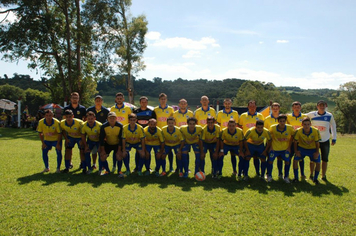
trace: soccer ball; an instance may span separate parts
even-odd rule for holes
[[[206,178],[205,174],[203,173],[205,172],[200,171],[195,174],[195,179],[198,181],[204,181]]]

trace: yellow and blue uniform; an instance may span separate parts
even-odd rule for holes
[[[299,159],[296,155],[294,160],[299,160],[304,158],[305,156],[309,156],[310,160],[311,161],[316,162],[320,162],[320,154],[317,160],[316,161],[313,157],[313,153],[317,152],[316,147],[316,142],[319,142],[321,139],[320,133],[318,129],[314,127],[310,127],[310,131],[309,134],[305,134],[303,127],[299,127],[296,131],[294,138],[298,143],[298,149],[301,153],[301,157]]]
[[[213,157],[213,153],[217,151],[216,149],[220,147],[217,147],[218,144],[220,139],[220,127],[218,124],[214,124],[214,126],[212,130],[209,129],[208,125],[206,125],[203,129],[202,134],[202,138],[204,149],[204,153],[210,152],[210,159],[212,163],[212,173],[215,177],[217,170],[217,159],[216,161]]]
[[[155,129],[153,133],[152,134],[149,126],[146,126],[144,129],[145,139],[145,143],[147,152],[150,153],[153,148],[155,153],[160,152],[160,147],[163,142],[164,144],[164,138],[162,132],[162,131],[159,127],[155,127]]]
[[[135,124],[135,127],[132,131],[129,123],[123,127],[122,139],[124,139],[126,143],[126,147],[125,147],[127,151],[130,151],[132,147],[136,148],[136,149],[140,150],[142,149],[141,140],[145,138],[145,136],[143,128],[139,124]]]
[[[82,127],[81,130],[81,134],[87,136],[87,143],[90,151],[85,153],[85,158],[86,168],[87,166],[89,170],[92,170],[90,154],[91,151],[93,153],[91,154],[96,154],[98,151],[99,147],[100,129],[102,125],[99,121],[95,121],[92,127],[87,123],[89,122],[84,122]],[[101,166],[101,162],[99,159],[99,170],[101,170],[102,164]]]
[[[231,111],[227,113],[224,108],[223,110],[219,111],[217,117],[217,121],[219,124],[221,128],[221,130],[225,128],[227,128],[229,120],[232,119],[234,119],[237,125],[239,121],[239,117],[238,112],[231,109]]]
[[[61,127],[62,131],[65,131],[69,140],[69,142],[66,147],[68,149],[72,149],[76,143],[79,149],[83,147],[80,146],[81,136],[81,128],[83,124],[83,121],[75,118],[74,117],[71,125],[69,125],[65,119],[61,121]]]
[[[298,116],[295,116],[293,112],[292,114],[288,114],[287,117],[287,124],[291,125],[292,126],[294,130],[296,130],[302,126],[302,122],[303,118],[307,117],[307,115],[305,114],[300,113]]]
[[[214,118],[216,118],[216,111],[212,107],[208,107],[208,108],[209,109],[205,110],[201,107],[194,111],[194,116],[197,120],[197,125],[199,125],[203,127],[205,127],[207,123],[207,118],[210,116]]]
[[[246,112],[242,114],[241,115],[239,119],[239,124],[245,134],[248,129],[249,129],[256,126],[256,121],[259,120],[264,120],[264,116],[260,113],[256,112],[253,114],[248,113],[250,112]]]
[[[183,113],[179,110],[178,110],[173,113],[173,117],[174,117],[176,122],[176,126],[180,127],[184,125],[187,125],[187,120],[189,117],[193,117],[194,116],[193,112],[187,109],[185,113]]]
[[[115,113],[117,117],[117,121],[121,123],[123,126],[129,123],[128,118],[129,114],[133,113],[132,112],[131,108],[128,106],[127,106],[124,104],[120,107],[116,104],[110,108],[110,112],[115,112]]]
[[[173,153],[172,152],[173,149],[176,155],[177,154],[179,150],[181,142],[184,141],[183,135],[182,134],[180,130],[177,126],[174,126],[174,128],[172,132],[169,132],[168,127],[169,126],[164,126],[162,129],[162,133],[164,137],[165,149],[165,154]],[[165,172],[166,160],[164,159],[161,164],[163,168],[164,173]],[[170,163],[172,164],[170,167],[171,171],[173,168],[173,154],[171,157]]]
[[[52,118],[51,123],[47,123],[45,118],[44,118],[40,120],[37,128],[37,132],[42,133],[44,139],[44,143],[46,146],[46,148],[42,149],[42,157],[44,162],[45,168],[49,169],[48,156],[48,151],[50,150],[58,144],[58,141],[60,142],[60,145],[62,145],[62,141],[57,139],[61,138],[60,137],[61,133],[60,121],[54,118]],[[57,169],[60,169],[60,167],[62,160],[62,155],[61,150],[56,149],[57,159]]]
[[[155,115],[156,113],[157,126],[162,129],[163,127],[167,125],[167,118],[173,116],[174,110],[171,106],[165,105],[167,106],[163,108],[160,106],[155,107],[154,109]]]
[[[264,120],[264,127],[268,129],[269,131],[269,128],[273,125],[278,124],[278,116],[276,117],[274,117],[272,113],[271,115],[266,117]]]

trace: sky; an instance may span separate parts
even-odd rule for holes
[[[165,80],[173,80],[179,78],[190,80],[198,79],[221,80],[228,78],[235,78],[271,82],[278,86],[297,86],[305,89],[310,88],[326,88],[337,89],[339,85],[351,81],[356,81],[356,46],[355,42],[356,34],[356,1],[304,0],[293,1],[277,0],[258,1],[254,0],[243,1],[237,0],[182,0],[178,1],[156,0],[132,0],[131,12],[133,16],[144,14],[148,21],[148,32],[146,36],[147,47],[143,55],[146,69],[138,73],[137,78],[144,78],[150,80],[157,76]],[[29,74],[36,79],[41,77],[39,72],[27,70],[26,62],[12,63],[0,62],[0,75],[7,74],[10,78],[13,73],[24,74]]]

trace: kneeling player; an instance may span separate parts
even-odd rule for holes
[[[181,163],[178,159],[178,164],[179,164],[178,168],[180,172],[179,175],[185,177],[183,178],[188,178],[189,163],[188,158],[189,160],[189,152],[192,147],[195,154],[195,174],[200,171],[205,172],[204,168],[205,166],[205,156],[202,142],[201,138],[202,128],[200,125],[196,125],[197,121],[196,117],[189,117],[187,120],[187,125],[182,126],[180,129],[184,139],[185,140],[181,143],[180,150],[182,154],[182,159]],[[183,172],[183,167],[184,169],[184,175]]]
[[[272,180],[273,161],[274,161],[276,157],[281,157],[285,164],[285,173],[284,180],[286,183],[290,183],[289,177],[290,163],[291,162],[290,155],[291,145],[293,141],[294,130],[292,126],[286,124],[287,116],[281,113],[278,117],[278,125],[272,125],[269,130],[272,138],[272,143],[271,148],[268,159],[267,170],[267,182],[271,182]]]
[[[207,119],[207,124],[203,129],[202,139],[204,148],[204,151],[205,155],[208,151],[209,152],[212,165],[212,177],[215,178],[217,177],[217,161],[219,156],[220,138],[220,126],[216,124],[215,123],[215,118],[210,116]]]
[[[113,112],[109,112],[107,117],[108,122],[106,122],[101,126],[100,131],[100,158],[102,166],[105,170],[99,170],[99,175],[106,175],[110,173],[110,172],[107,160],[107,158],[112,150],[117,161],[120,171],[122,166],[122,133],[123,127],[121,123],[117,122],[116,114]],[[119,178],[124,176],[120,173]]]
[[[311,126],[311,121],[309,117],[307,117],[302,119],[302,127],[298,128],[294,137],[295,141],[294,145],[295,151],[296,149],[293,165],[295,178],[294,178],[293,182],[299,182],[298,175],[298,162],[304,159],[305,156],[309,156],[311,162],[316,163],[315,173],[314,176],[313,181],[315,184],[319,184],[318,177],[320,170],[320,159],[319,148],[320,134],[318,129]]]
[[[256,120],[256,126],[249,129],[245,134],[245,160],[244,175],[244,179],[247,180],[248,178],[249,164],[251,157],[258,157],[261,161],[261,178],[264,179],[265,174],[267,166],[266,157],[267,159],[267,153],[270,148],[271,142],[271,137],[270,133],[268,129],[264,128],[264,120]],[[266,146],[264,141],[266,140]]]
[[[87,120],[86,123],[85,121],[81,130],[82,138],[82,142],[84,146],[85,158],[85,165],[86,163],[85,169],[87,172],[87,174],[91,174],[93,170],[93,168],[91,164],[91,158],[90,154],[92,154],[93,160],[93,164],[94,164],[98,153],[99,147],[100,128],[103,124],[97,121],[96,120],[95,112],[89,111],[86,116]],[[101,171],[102,165],[101,166],[101,162],[99,159],[99,171]]]
[[[231,155],[238,155],[239,157],[239,161],[243,163],[244,158],[243,147],[243,143],[244,137],[242,129],[238,128],[234,119],[230,119],[228,122],[228,127],[224,129],[223,130],[220,135],[220,140],[221,138],[222,145],[217,163],[218,174],[218,178],[219,180],[222,176],[223,160],[224,156],[228,154],[229,151]],[[238,177],[241,178],[241,172],[243,171],[239,169]]]
[[[163,154],[164,150],[164,140],[163,136],[162,131],[161,129],[157,127],[157,123],[156,119],[152,118],[148,120],[148,127],[147,125],[144,129],[145,136],[146,152],[145,166],[147,171],[146,170],[146,175],[150,175],[150,154],[152,149],[154,150],[156,163],[156,170],[155,168],[156,173],[158,173],[160,164],[159,163]],[[141,164],[141,170],[142,168],[142,162]]]
[[[130,152],[132,148],[136,149],[136,152],[138,152],[140,157],[139,162],[138,175],[142,177],[142,170],[143,164],[145,160],[146,149],[145,148],[145,137],[143,129],[141,125],[137,124],[136,123],[137,119],[137,115],[133,113],[132,113],[128,116],[129,122],[129,124],[125,125],[123,128],[122,143],[123,141],[123,154],[124,162],[126,169],[125,175],[128,176],[130,173]],[[121,171],[121,169],[118,170]]]
[[[179,166],[182,166],[182,158],[181,153],[179,149],[180,149],[181,142],[184,140],[181,132],[179,128],[175,126],[175,118],[173,117],[168,117],[167,120],[167,126],[162,127],[162,131],[164,138],[164,152],[160,159],[158,168],[155,169],[159,171],[161,165],[162,167],[162,172],[160,176],[165,176],[166,174],[166,156],[173,151],[175,153],[177,160]],[[157,177],[160,174],[158,173],[160,172],[156,172]],[[180,177],[184,177],[181,174]],[[189,160],[184,160],[187,161]]]

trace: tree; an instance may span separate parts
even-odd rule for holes
[[[347,133],[352,133],[356,132],[356,128],[355,124],[356,120],[356,82],[352,81],[353,82],[348,82],[339,86],[339,94],[335,99],[336,107],[336,111],[338,111],[342,113],[343,121],[344,126]]]
[[[3,99],[7,99],[17,103],[17,100],[20,99],[23,101],[26,101],[25,93],[23,89],[10,85],[6,84],[0,86],[0,98]]]
[[[302,108],[301,111],[302,113],[306,113],[316,110],[316,104],[314,103],[309,102],[304,104],[303,104],[301,108]]]

